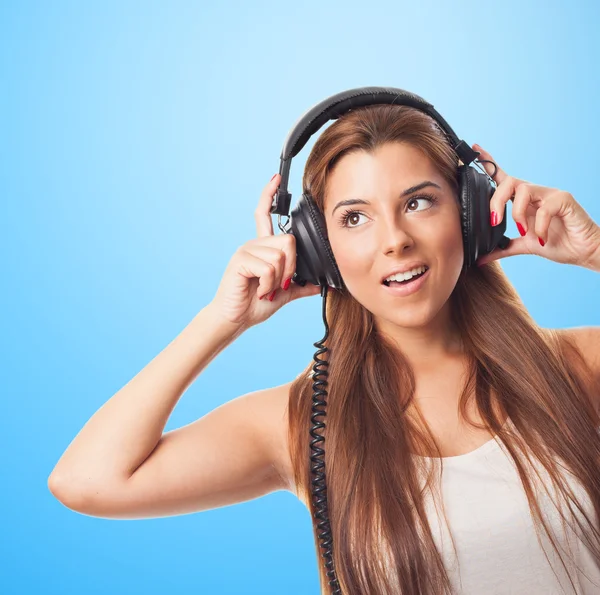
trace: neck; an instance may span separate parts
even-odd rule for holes
[[[459,332],[452,323],[450,313],[449,303],[447,302],[437,316],[426,324],[421,326],[403,327],[386,320],[376,320],[375,324],[379,332],[394,343],[404,355],[415,370],[422,370],[433,369],[440,364],[440,360],[459,359],[464,358],[464,350]]]

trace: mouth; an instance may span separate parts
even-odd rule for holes
[[[410,279],[406,281],[383,281],[382,284],[394,295],[402,296],[411,294],[419,290],[428,278],[430,269],[428,266],[424,272],[414,276]]]

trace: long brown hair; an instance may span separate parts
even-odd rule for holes
[[[435,457],[442,456],[429,428],[405,414],[415,392],[415,375],[402,351],[377,332],[372,314],[344,290],[328,294],[326,312],[330,331],[326,341],[328,368],[325,461],[328,512],[332,535],[335,572],[344,595],[374,595],[396,593],[415,595],[453,593],[451,582],[433,538],[423,502],[424,494],[435,485],[431,467],[424,488],[420,481],[428,459],[410,456],[421,450]],[[585,489],[597,518],[600,518],[600,414],[594,400],[600,392],[599,380],[592,376],[576,346],[556,331],[538,327],[496,260],[486,265],[463,270],[450,298],[453,319],[459,330],[471,367],[460,396],[460,415],[469,425],[490,431],[502,442],[514,463],[526,493],[537,532],[541,524],[548,535],[552,535],[539,507],[525,462],[532,455],[543,467],[566,502],[572,502],[586,520],[575,519],[595,560],[600,561],[600,533],[559,471],[559,458]],[[341,157],[351,150],[373,151],[387,141],[409,143],[431,159],[458,196],[457,168],[460,162],[434,119],[408,106],[378,105],[359,108],[342,116],[320,135],[308,156],[303,179],[303,192],[309,192],[322,212],[327,176]],[[313,387],[312,361],[291,385],[289,408],[289,439],[296,487],[312,513],[309,434]],[[313,526],[322,593],[330,593],[314,522]],[[469,420],[466,406],[473,397],[484,426]],[[509,418],[515,430],[502,421]]]

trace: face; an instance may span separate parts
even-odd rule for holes
[[[364,151],[357,151],[343,156],[330,174],[325,192],[325,217],[330,244],[346,287],[356,300],[373,313],[379,324],[407,327],[428,327],[448,315],[448,300],[460,275],[464,259],[459,207],[457,197],[430,160],[422,153],[406,143],[388,143],[371,154]],[[402,271],[412,263],[423,263],[429,267],[417,290],[406,295],[384,285],[381,280],[399,267]],[[426,182],[431,182],[439,187],[429,185],[405,195],[406,190]],[[342,201],[357,199],[361,204],[339,205]]]

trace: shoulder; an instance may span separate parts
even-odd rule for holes
[[[581,354],[585,362],[596,378],[600,376],[600,327],[596,326],[584,326],[561,329],[547,329],[556,333],[559,338],[565,338],[573,343]]]
[[[587,326],[585,327],[576,327],[561,329],[545,329],[543,330],[555,336],[561,341],[565,341],[574,347],[579,352],[583,364],[591,376],[592,386],[592,392],[597,398],[595,404],[600,411],[600,327],[594,326]],[[568,360],[572,362],[574,372],[581,368],[581,364]]]

